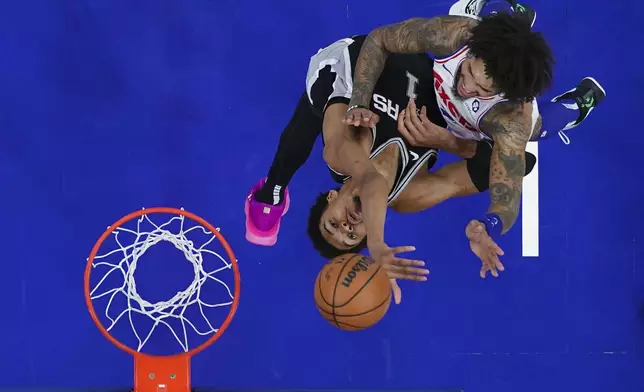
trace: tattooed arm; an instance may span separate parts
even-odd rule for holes
[[[381,27],[374,30],[367,37],[362,47],[356,64],[352,97],[349,106],[360,105],[369,107],[374,87],[383,70],[387,58],[390,53],[421,53],[428,52],[438,56],[449,55],[461,47],[469,36],[470,29],[478,23],[475,19],[459,16],[439,16],[430,19],[424,18],[414,18],[398,23]]]
[[[521,188],[526,166],[525,161],[525,150],[531,134],[531,117],[532,107],[530,103],[521,105],[517,104],[503,103],[493,108],[483,119],[480,124],[481,130],[494,139],[494,146],[490,166],[489,188],[491,203],[487,213],[495,213],[501,218],[503,226],[503,233],[507,232],[514,224],[518,216],[521,197]]]

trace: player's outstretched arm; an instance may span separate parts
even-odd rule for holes
[[[438,16],[433,18],[414,18],[378,28],[370,32],[361,49],[356,65],[355,71],[353,93],[349,106],[361,105],[368,108],[375,85],[383,70],[389,53],[421,53],[428,52],[438,56],[445,56],[451,54],[463,45],[469,36],[469,30],[478,23],[475,19],[459,16]]]
[[[495,144],[493,149],[490,167],[489,188],[491,203],[487,213],[498,215],[502,222],[502,234],[506,233],[514,224],[517,220],[521,198],[521,188],[526,166],[525,159],[525,150],[530,137],[531,118],[532,104],[519,104],[503,103],[492,109],[483,119],[481,123],[481,129],[494,139]]]
[[[489,189],[491,201],[488,211],[484,218],[471,220],[466,226],[465,233],[470,243],[470,248],[482,261],[480,275],[483,279],[489,271],[495,277],[499,276],[498,271],[503,271],[504,267],[499,259],[504,253],[495,241],[501,235],[507,232],[514,224],[518,216],[521,197],[521,188],[526,165],[525,160],[525,149],[530,136],[532,104],[515,104],[507,102],[496,106],[483,118],[479,128],[495,140],[490,164],[489,183]]]
[[[415,250],[414,246],[401,246],[390,248],[384,240],[384,231],[389,187],[385,178],[375,170],[365,171],[362,177],[356,178],[360,190],[359,194],[362,202],[362,212],[367,234],[367,243],[370,255],[383,266],[391,279],[401,279],[419,281],[426,281],[430,270],[424,269],[424,261],[399,257],[398,254]],[[399,301],[400,291],[394,280],[394,292],[397,297],[397,304]]]
[[[359,188],[359,194],[362,205],[362,212],[367,234],[367,241],[369,249],[385,243],[384,238],[384,232],[389,188],[386,179],[374,168],[364,172],[361,176],[356,178],[357,185]]]

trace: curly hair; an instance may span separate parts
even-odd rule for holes
[[[533,32],[529,23],[522,19],[506,13],[498,13],[493,15],[482,17],[480,22],[471,29],[471,35],[466,44],[473,55],[484,62],[487,76],[491,78],[496,88],[510,101],[529,102],[546,91],[552,85],[554,59],[552,50],[541,33]]]
[[[319,194],[310,210],[307,232],[317,252],[324,258],[331,259],[343,254],[350,253],[357,253],[361,250],[366,247],[366,237],[358,244],[354,247],[349,249],[338,249],[326,241],[320,230],[320,221],[322,215],[328,206],[328,202],[327,198],[328,192],[324,192]]]

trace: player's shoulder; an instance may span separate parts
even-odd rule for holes
[[[531,128],[523,125],[531,124],[532,102],[525,103],[521,102],[505,101],[495,104],[481,119],[480,126],[482,131],[493,137],[499,134],[506,134],[510,129],[515,136],[520,136],[525,133],[525,136],[529,137],[531,133]]]
[[[521,102],[509,101],[505,100],[497,103],[493,106],[485,116],[489,120],[511,118],[519,118],[525,116],[530,116],[532,108],[532,102]]]

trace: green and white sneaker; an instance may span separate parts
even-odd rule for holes
[[[458,0],[450,7],[449,14],[450,15],[466,16],[474,18],[478,18],[482,8],[487,2],[487,0]]]
[[[519,3],[515,0],[505,0],[509,2],[514,13],[518,17],[524,19],[529,23],[532,28],[535,24],[536,18],[536,11],[530,7],[524,4]]]
[[[603,100],[606,96],[606,92],[602,86],[592,77],[586,77],[574,88],[552,99],[552,102],[558,102],[562,100],[573,100],[576,104],[564,104],[564,106],[579,110],[579,115],[577,119],[567,124],[565,128],[559,132],[559,136],[565,144],[569,144],[570,142],[564,131],[574,128],[583,122],[589,115]]]

